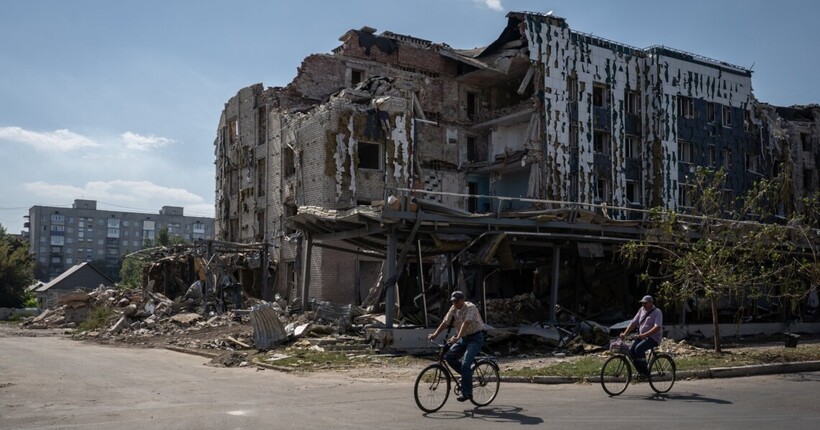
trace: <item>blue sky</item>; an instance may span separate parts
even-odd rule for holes
[[[501,0],[260,1],[164,0],[114,1],[102,0],[6,0],[0,14],[0,223],[12,234],[20,231],[29,208],[38,205],[69,207],[77,198],[96,199],[101,209],[155,213],[164,205],[184,206],[186,215],[214,216],[214,140],[221,108],[240,88],[260,82],[269,87],[285,85],[292,80],[303,58],[313,53],[329,53],[347,30],[367,26],[467,49],[492,43],[505,26],[507,11],[549,12],[565,18],[572,29],[641,48],[660,44],[753,69],[754,94],[761,101],[777,105],[820,103],[820,54],[820,32],[814,27],[820,16],[820,2],[813,0],[690,0],[683,2],[656,0],[582,0],[560,1]]]

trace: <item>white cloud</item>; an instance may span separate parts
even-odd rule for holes
[[[72,132],[66,129],[60,129],[53,132],[39,132],[27,130],[17,127],[0,127],[0,139],[8,140],[29,145],[40,151],[50,151],[67,152],[78,149],[92,147],[97,147],[102,146],[88,137]]]
[[[121,134],[121,139],[129,149],[142,150],[147,150],[161,147],[175,143],[176,141],[172,139],[152,135],[144,136],[129,131]]]
[[[159,210],[163,206],[181,206],[190,205],[197,208],[211,206],[202,197],[185,189],[166,187],[147,181],[135,181],[113,180],[111,181],[97,181],[87,182],[83,187],[61,184],[53,184],[42,181],[32,182],[24,184],[25,190],[40,198],[52,200],[60,200],[80,198],[93,200],[110,205],[122,205],[138,211],[146,210],[151,211]]]
[[[476,3],[481,4],[490,9],[497,11],[504,11],[504,9],[501,3],[501,0],[474,0]]]

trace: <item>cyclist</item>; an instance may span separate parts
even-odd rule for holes
[[[445,356],[446,361],[455,371],[461,375],[461,394],[457,399],[460,403],[472,399],[472,361],[484,345],[484,324],[478,309],[473,303],[465,301],[465,297],[462,291],[454,291],[451,296],[452,305],[437,329],[427,337],[431,340],[436,338],[447,326],[451,325],[457,328],[457,333],[447,341],[451,346]]]
[[[643,305],[636,314],[626,329],[619,335],[622,339],[634,329],[638,327],[638,334],[637,339],[632,345],[630,349],[630,353],[640,376],[646,378],[649,374],[645,353],[660,344],[662,337],[663,316],[661,310],[654,306],[654,300],[652,296],[646,295],[639,302]]]

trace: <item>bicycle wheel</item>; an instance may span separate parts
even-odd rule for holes
[[[495,398],[499,390],[500,380],[499,369],[493,362],[485,360],[479,360],[473,366],[473,392],[471,402],[477,406],[485,406],[491,403]]]
[[[450,375],[443,365],[439,364],[432,364],[421,371],[416,380],[415,384],[414,393],[415,401],[419,408],[425,412],[430,413],[437,411],[444,405],[448,398],[450,391]]]
[[[601,370],[601,383],[603,390],[611,396],[616,396],[624,392],[631,380],[632,372],[628,359],[622,355],[615,355],[606,361]]]
[[[659,394],[668,392],[672,387],[676,379],[676,367],[671,355],[660,353],[662,354],[657,354],[650,360],[649,367],[650,374],[649,377],[649,383],[652,389]]]

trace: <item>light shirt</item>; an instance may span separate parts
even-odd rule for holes
[[[631,324],[638,326],[638,333],[643,334],[657,325],[661,329],[650,337],[660,344],[663,333],[663,318],[661,310],[653,306],[649,311],[648,311],[641,307],[633,319]]]
[[[465,301],[464,305],[460,311],[453,304],[444,318],[444,321],[453,321],[453,326],[457,334],[463,322],[468,322],[462,335],[465,337],[482,330],[484,325],[479,310],[473,303]]]

